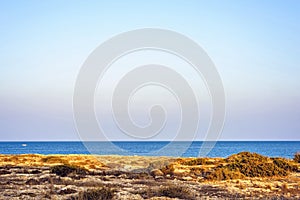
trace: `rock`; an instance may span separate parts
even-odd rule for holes
[[[148,173],[148,169],[144,168],[137,168],[139,169],[134,169],[131,171],[129,172],[132,173]]]
[[[35,197],[37,196],[34,192],[26,191],[27,192],[20,193],[20,196],[26,195],[24,196]],[[23,198],[24,198],[25,197],[23,197]]]
[[[117,193],[113,199],[114,200],[124,199],[125,200],[143,200],[143,198],[138,194],[132,194],[126,191],[122,191],[122,192]]]
[[[155,178],[154,176],[155,180],[161,180],[165,178],[162,176],[155,176]]]
[[[186,177],[185,177],[180,178],[184,181],[192,181],[194,179],[192,177],[188,176]]]
[[[161,170],[157,169],[153,169],[150,173],[150,175],[155,176],[153,177],[158,176],[163,176],[164,174]]]
[[[50,179],[51,179],[49,175],[42,175],[44,176],[40,176],[39,181],[45,183],[50,183],[51,182]]]
[[[177,169],[175,168],[173,172],[173,175],[180,177],[183,177],[188,175],[189,174],[187,170],[181,169]]]
[[[124,174],[119,175],[118,178],[127,178],[127,174],[124,173]]]
[[[31,174],[39,174],[43,173],[39,170],[36,169],[29,172]]]
[[[25,184],[28,185],[39,185],[40,183],[38,180],[34,179],[31,179],[27,180]]]
[[[7,170],[3,169],[5,170],[0,170],[0,175],[11,174],[11,171]]]
[[[63,188],[57,191],[59,192],[56,192],[60,195],[72,194],[78,192],[76,190],[69,188]]]
[[[161,169],[167,166],[172,162],[167,160],[163,160],[161,161],[157,161],[150,163],[148,167],[147,168],[148,172],[150,172],[156,169]]]
[[[124,171],[127,172],[131,171],[133,167],[129,165],[124,165],[123,168]]]
[[[150,198],[150,200],[172,200],[172,198],[166,197],[154,197]]]

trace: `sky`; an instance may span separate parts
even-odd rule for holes
[[[103,42],[119,33],[142,28],[158,28],[172,30],[185,35],[197,42],[207,53],[214,63],[222,79],[226,97],[226,119],[220,140],[300,140],[300,36],[300,1],[257,0],[245,1],[185,1],[181,0],[125,1],[54,1],[13,1],[0,1],[0,141],[80,140],[73,117],[72,102],[75,82],[81,66],[93,50]],[[168,133],[155,138],[155,140],[169,139]],[[129,139],[118,135],[114,139]],[[173,125],[177,123],[178,118],[174,117]],[[168,131],[173,132],[172,126]]]

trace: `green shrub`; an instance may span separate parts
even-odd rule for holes
[[[79,193],[78,197],[72,198],[75,200],[111,200],[113,198],[114,194],[115,191],[113,189],[106,187],[100,187],[102,188],[98,188],[90,189],[86,191]]]
[[[67,175],[71,174],[86,175],[87,174],[87,170],[84,169],[76,166],[66,165],[59,165],[51,167],[50,172],[62,177],[69,176]]]
[[[280,168],[281,168],[287,171],[297,171],[298,167],[296,166],[297,165],[288,160],[283,158],[272,158],[274,164]]]
[[[171,165],[164,166],[162,169],[161,167],[161,171],[165,174],[168,174],[173,175],[173,173],[175,169],[174,164],[170,164]]]
[[[167,185],[156,188],[151,188],[147,193],[147,197],[145,198],[158,197],[167,197],[171,198],[188,199],[195,199],[195,195],[189,188],[181,186],[169,184]]]
[[[237,154],[234,154],[225,159],[226,162],[230,163],[234,162],[235,163],[245,163],[260,162],[264,162],[269,159],[268,157],[260,155],[260,154],[248,152],[241,152]]]
[[[285,176],[289,173],[287,171],[279,167],[273,163],[265,162],[253,162],[253,164],[247,163],[248,164],[242,163],[232,163],[226,166],[227,167],[232,170],[238,170],[243,174],[248,177],[260,177],[279,176]]]
[[[58,192],[59,195],[64,195],[76,193],[77,191],[73,189],[69,188],[65,189],[63,189],[59,191]]]
[[[242,152],[231,156],[225,159],[225,164],[217,166],[218,167],[213,168],[211,172],[207,173],[206,179],[211,180],[220,180],[233,179],[247,177],[261,177],[282,176],[286,176],[289,172],[293,171],[297,171],[298,167],[292,162],[286,159],[282,158],[271,158],[254,153],[246,152]]]
[[[243,152],[238,154],[228,157],[227,161],[229,164],[225,167],[227,167],[232,170],[238,170],[243,174],[248,177],[259,177],[280,176],[285,176],[287,175],[289,170],[292,169],[292,165],[289,164],[287,160],[275,158],[271,159],[271,158],[254,153],[247,152]]]
[[[221,167],[219,168],[217,168],[211,172],[207,175],[206,179],[211,180],[221,180],[236,179],[240,179],[246,177],[243,174],[238,171],[234,171],[227,168]]]
[[[202,165],[206,164],[206,162],[205,158],[197,158],[195,159],[194,159],[186,161],[182,161],[182,163],[180,164],[185,165],[191,166],[198,165]]]
[[[206,158],[194,158],[196,159],[186,160],[179,160],[179,163],[183,165],[191,166],[200,165],[208,165],[216,163],[209,160]]]
[[[202,174],[205,170],[201,168],[193,167],[191,167],[190,170],[191,173],[197,176],[201,176]]]
[[[300,163],[300,152],[296,152],[298,153],[295,153],[294,157],[294,161],[297,163]]]

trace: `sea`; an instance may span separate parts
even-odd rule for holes
[[[204,141],[185,142],[163,141],[132,142],[124,141],[122,142],[0,142],[0,154],[43,154],[47,155],[52,154],[86,154],[109,155],[126,155],[161,156],[188,157],[200,157],[204,156],[211,157],[225,157],[244,151],[257,153],[271,157],[279,157],[292,158],[296,152],[300,152],[300,141],[220,141],[216,142],[212,149],[207,150],[205,156],[200,153]],[[185,151],[179,152],[177,150],[184,146],[188,147]],[[172,144],[170,148],[166,148],[168,144]]]

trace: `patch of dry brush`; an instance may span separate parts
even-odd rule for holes
[[[294,161],[298,163],[300,163],[300,152],[297,152],[294,156]]]
[[[0,155],[0,166],[39,166],[37,167],[44,166],[66,165],[76,166],[84,168],[88,170],[93,169],[101,169],[106,166],[103,163],[99,162],[95,156],[91,155],[47,155],[31,154],[27,154],[25,155]]]
[[[298,171],[298,164],[292,160],[281,158],[271,158],[254,153],[246,152],[242,152],[237,154],[232,155],[225,159],[218,158],[216,159],[205,158],[185,159],[184,158],[178,159],[176,163],[173,163],[161,169],[164,174],[168,174],[172,176],[190,176],[203,177],[204,180],[220,180],[237,179],[241,179],[247,177],[262,177],[283,176],[287,176],[289,173]],[[295,161],[298,159],[294,159]]]

